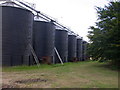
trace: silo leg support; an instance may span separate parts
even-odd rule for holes
[[[55,46],[54,49],[62,65],[63,65],[63,62]]]
[[[31,44],[29,44],[30,48],[31,51],[34,57],[35,61],[36,62],[38,67],[39,67],[40,63],[39,62],[36,54],[35,53],[34,49],[32,48]]]

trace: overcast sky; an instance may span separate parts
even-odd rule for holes
[[[96,12],[95,7],[96,6],[104,7],[108,2],[108,0],[23,0],[28,2],[35,3],[36,5],[36,9],[48,15],[53,17],[54,18],[59,22],[64,25],[67,26],[73,31],[83,37],[83,39],[88,41],[87,35],[88,29],[90,26],[95,25],[96,19],[97,21],[97,16]]]

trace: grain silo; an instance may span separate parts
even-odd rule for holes
[[[82,43],[82,61],[85,61],[87,58],[87,43],[88,42],[84,41]]]
[[[71,61],[76,61],[77,60],[76,55],[76,41],[77,43],[76,39],[77,40],[75,35],[68,35],[68,61],[73,62]]]
[[[63,62],[67,62],[68,52],[68,32],[65,30],[56,29],[55,34],[55,46]],[[60,63],[60,61],[56,53],[55,54],[55,63]]]
[[[82,60],[82,39],[81,38],[77,38],[77,51],[76,49],[77,53],[77,60],[80,61]]]
[[[38,21],[34,21],[33,32],[33,47],[38,58],[40,63],[43,62],[41,63],[45,63],[49,64],[53,62],[54,56],[54,45],[55,31],[55,27],[53,23],[52,22]]]
[[[31,56],[30,52],[30,48],[29,48],[28,44],[31,44],[32,36],[33,17],[32,11],[31,13],[29,10],[21,8],[9,6],[0,6],[0,9],[2,9],[2,62],[3,66],[14,66],[24,64],[28,65],[30,61]]]

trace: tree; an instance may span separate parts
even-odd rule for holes
[[[104,61],[108,60],[112,62],[112,64],[117,64],[120,60],[120,36],[119,38],[120,34],[120,1],[115,1],[117,2],[108,2],[110,3],[103,8],[97,7],[96,8],[98,16],[98,19],[96,23],[96,26],[90,26],[90,32],[89,30],[88,34],[89,32],[88,37],[90,40],[89,47],[89,51],[88,51],[90,55],[93,59],[94,60]]]

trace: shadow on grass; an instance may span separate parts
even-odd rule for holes
[[[101,64],[97,64],[95,65],[96,67],[105,68],[116,71],[120,71],[120,66],[116,65],[113,65],[108,62],[97,62]]]

